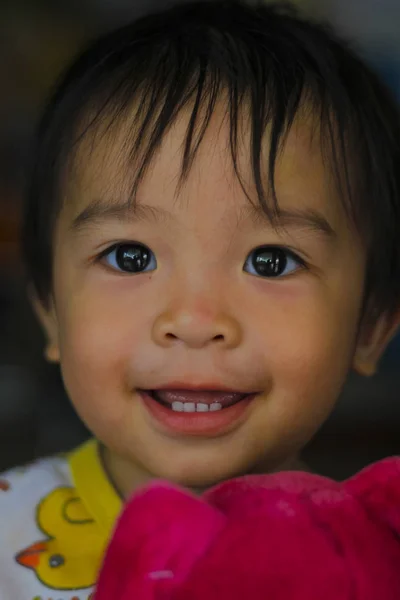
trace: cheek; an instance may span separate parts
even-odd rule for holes
[[[260,313],[259,344],[263,344],[265,361],[269,366],[275,387],[282,392],[297,398],[301,396],[312,402],[316,395],[329,395],[336,396],[345,380],[351,364],[356,336],[359,311],[359,301],[357,297],[343,294],[338,286],[336,294],[322,287],[316,289],[302,288],[292,289],[288,287],[283,291],[276,288],[269,296],[270,307],[267,314],[263,306],[264,319]]]
[[[271,388],[268,401],[260,407],[255,426],[258,432],[257,439],[263,440],[267,431],[273,431],[272,438],[280,458],[303,446],[315,433],[330,414],[340,394],[351,367],[358,313],[357,303],[349,301],[345,307],[338,301],[331,301],[323,294],[307,295],[298,294],[295,300],[292,293],[285,297],[281,293],[278,298],[270,298],[270,310],[259,312],[258,345],[263,363],[270,374]]]
[[[92,399],[101,404],[103,398],[109,402],[110,393],[114,396],[129,389],[129,368],[140,348],[146,326],[142,311],[138,311],[136,303],[132,302],[132,296],[128,294],[118,294],[104,288],[100,291],[86,289],[72,295],[60,296],[67,299],[59,308],[60,348],[63,377],[70,396],[79,403],[81,398],[85,401]],[[130,298],[129,304],[126,298]]]

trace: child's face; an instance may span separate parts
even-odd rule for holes
[[[187,123],[183,118],[174,125],[138,191],[137,210],[122,207],[128,198],[122,170],[118,165],[121,139],[112,144],[104,137],[91,156],[82,149],[75,178],[59,218],[55,234],[53,305],[44,318],[49,338],[48,356],[60,361],[67,391],[81,418],[97,438],[104,443],[113,459],[130,469],[194,486],[209,485],[219,480],[256,469],[274,469],[304,445],[329,414],[352,365],[367,370],[367,351],[358,345],[357,336],[364,281],[365,254],[358,236],[348,223],[323,164],[318,142],[310,139],[306,125],[297,124],[292,130],[276,170],[276,187],[284,226],[274,229],[261,213],[253,211],[234,174],[228,148],[228,130],[215,115],[185,184],[175,198],[176,183],[180,173],[182,142]],[[184,389],[196,387],[258,393],[240,408],[191,414],[171,420],[155,400],[144,401],[139,389],[153,390],[168,387]],[[290,253],[270,250],[271,266],[283,275],[263,278],[251,258],[268,258],[268,252],[252,252],[261,246],[280,246],[298,255],[308,266],[302,267]],[[133,265],[128,253],[137,252],[146,266],[146,258],[137,247],[138,242],[148,249],[146,270],[133,275],[119,270],[122,264]],[[240,154],[241,170],[248,184],[251,180],[244,147]],[[98,256],[118,242],[127,246],[98,260]],[[223,411],[231,411],[231,417],[221,418]]]

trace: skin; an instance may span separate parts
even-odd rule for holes
[[[103,457],[110,476],[123,496],[153,477],[161,477],[198,489],[243,473],[271,471],[292,460],[329,415],[351,368],[371,375],[396,325],[382,318],[366,335],[359,326],[366,258],[362,241],[348,222],[321,157],[321,151],[306,122],[299,121],[293,126],[277,165],[276,186],[281,211],[314,211],[330,225],[330,234],[303,220],[283,219],[276,227],[252,209],[235,175],[226,149],[229,131],[219,112],[215,113],[184,187],[177,191],[176,184],[180,172],[181,148],[187,122],[185,114],[172,126],[138,191],[138,210],[116,210],[112,215],[72,227],[79,214],[94,202],[122,203],[127,197],[127,180],[120,162],[123,129],[111,139],[101,138],[90,153],[82,147],[73,178],[69,183],[54,235],[54,281],[50,309],[38,308],[48,338],[47,357],[60,363],[67,391],[80,417],[103,445]],[[139,388],[153,389],[178,381],[194,385],[214,383],[236,390],[260,390],[243,422],[230,433],[211,437],[190,437],[166,433],[151,419],[135,391]],[[242,270],[250,251],[261,245],[287,246],[307,263],[280,278],[268,279]],[[146,244],[156,255],[158,269],[133,275],[119,272],[97,255],[116,242],[128,240]],[[238,160],[246,182],[251,182],[245,133]]]

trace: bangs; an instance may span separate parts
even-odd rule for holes
[[[319,136],[320,145],[329,173],[333,173],[339,196],[348,215],[355,218],[348,167],[349,140],[355,139],[355,132],[350,130],[349,107],[343,101],[341,90],[328,99],[325,86],[314,73],[305,56],[301,56],[294,43],[282,49],[279,64],[274,53],[260,52],[258,47],[248,43],[227,31],[220,31],[210,26],[201,30],[201,38],[194,23],[193,30],[186,28],[168,36],[168,40],[153,41],[149,44],[141,40],[135,53],[121,41],[120,46],[82,79],[79,97],[87,99],[77,109],[85,126],[75,127],[75,134],[64,147],[63,154],[71,160],[88,137],[88,147],[95,150],[101,140],[112,141],[123,136],[119,157],[125,178],[130,182],[130,197],[134,203],[138,188],[165,136],[184,111],[188,122],[182,148],[181,172],[177,186],[177,192],[188,177],[198,149],[217,110],[221,111],[229,127],[229,149],[235,173],[250,203],[257,200],[270,220],[274,221],[280,211],[275,186],[275,166],[293,123],[299,118],[306,121],[311,133]],[[238,146],[245,141],[250,146],[246,148],[257,198],[250,194],[238,165]]]

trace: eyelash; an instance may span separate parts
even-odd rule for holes
[[[273,245],[265,245],[256,247],[248,254],[243,267],[243,270],[256,277],[264,279],[277,279],[284,278],[296,272],[300,269],[309,269],[306,261],[293,251],[283,246]],[[140,252],[134,253],[132,252],[129,258],[130,261],[136,261],[136,265],[139,267],[137,271],[134,270],[121,268],[119,264],[112,265],[107,261],[108,267],[118,273],[127,274],[138,274],[155,270],[157,267],[157,261],[153,252],[148,247],[141,243],[130,241],[116,243],[102,251],[96,259],[96,262],[102,262],[111,256],[113,252],[117,252],[123,249],[140,249]],[[279,272],[283,263],[283,272],[287,268],[287,264],[291,262],[296,263],[288,274],[283,274]],[[250,266],[255,272],[252,273],[245,269]],[[148,266],[152,264],[152,259],[155,266],[149,269]],[[261,269],[262,273],[256,271],[257,268]],[[114,260],[118,263],[118,255]]]
[[[129,241],[124,242],[120,242],[116,243],[102,251],[97,258],[95,262],[102,262],[106,259],[115,251],[120,250],[125,247],[131,248],[133,247],[142,249],[150,254],[155,258],[154,253],[145,245],[141,243],[137,242]],[[135,272],[127,270],[126,271],[122,269],[109,264],[108,265],[109,267],[118,273],[131,274],[135,274]],[[138,271],[138,273],[148,272],[149,269]],[[151,271],[155,270],[153,267]]]
[[[271,257],[274,253],[280,255],[278,259],[278,270],[280,267],[280,263],[283,262],[284,270],[287,266],[287,263],[291,261],[297,264],[295,266],[288,274],[277,273],[273,272],[268,275],[257,273],[249,273],[255,276],[265,279],[277,279],[284,278],[296,272],[300,269],[308,269],[308,266],[304,260],[295,252],[283,246],[273,245],[267,245],[254,248],[248,255],[245,262],[244,269],[248,263],[252,263],[252,268],[256,269],[256,263],[264,270],[269,269],[275,270]],[[255,259],[256,253],[267,255],[267,260],[257,261]]]

